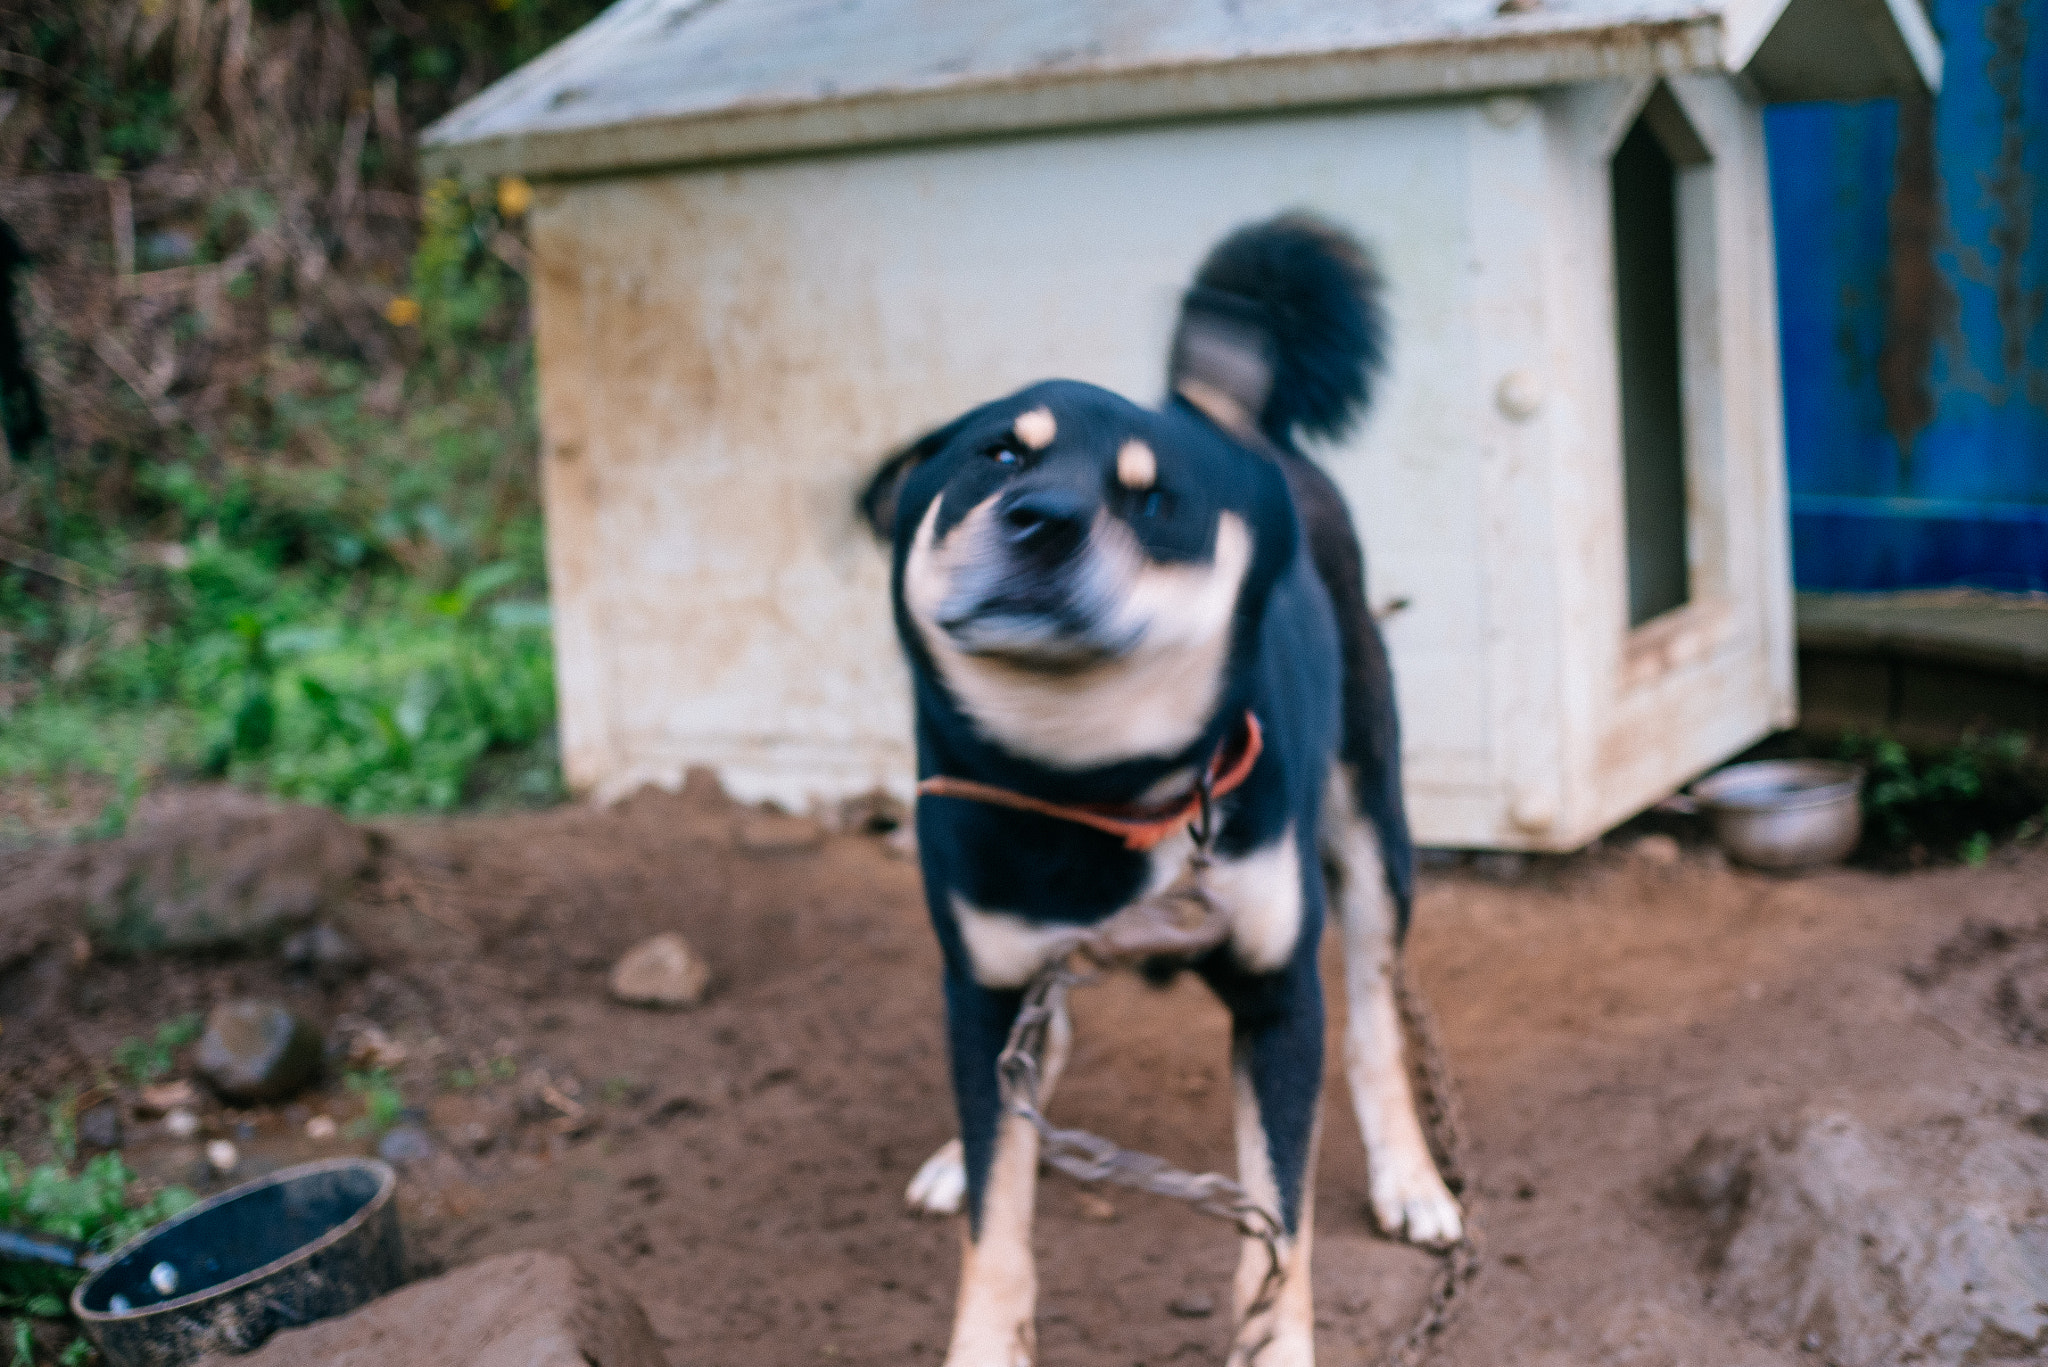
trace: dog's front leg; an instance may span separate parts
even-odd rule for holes
[[[961,1141],[956,1137],[946,1142],[921,1165],[906,1189],[905,1202],[912,1211],[921,1215],[948,1216],[959,1214],[966,1192],[965,1160]],[[1056,1007],[1048,1034],[1046,1056],[1041,1065],[1038,1092],[1038,1107],[1042,1113],[1048,1108],[1069,1051],[1072,1034],[1070,1014],[1062,998]]]
[[[985,989],[964,972],[949,972],[946,983],[953,1073],[966,1169],[969,1222],[964,1239],[961,1280],[946,1367],[1030,1367],[1035,1355],[1035,1272],[1031,1244],[1039,1144],[1036,1131],[1021,1117],[1003,1114],[995,1066],[1019,1007],[1020,993]]]
[[[1254,1202],[1279,1215],[1283,1225],[1278,1282],[1272,1281],[1272,1260],[1262,1239],[1245,1238],[1234,1286],[1238,1324],[1228,1367],[1307,1367],[1314,1362],[1314,1320],[1310,1280],[1313,1221],[1313,1172],[1317,1145],[1323,1021],[1319,980],[1311,957],[1299,953],[1289,968],[1233,1000],[1233,1073],[1240,1182]]]

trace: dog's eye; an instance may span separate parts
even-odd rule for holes
[[[1016,467],[1023,463],[1023,453],[1013,442],[1004,441],[993,444],[985,449],[984,454],[996,463],[1006,467]]]

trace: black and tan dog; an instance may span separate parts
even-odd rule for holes
[[[1316,957],[1327,897],[1337,908],[1349,994],[1348,1074],[1371,1165],[1371,1206],[1388,1232],[1433,1245],[1460,1237],[1460,1215],[1425,1146],[1407,1079],[1391,976],[1409,901],[1412,855],[1399,786],[1397,725],[1384,647],[1366,606],[1361,550],[1337,489],[1297,448],[1300,437],[1339,434],[1362,412],[1381,345],[1376,279],[1363,250],[1336,229],[1291,215],[1239,231],[1211,253],[1186,300],[1170,368],[1171,399],[1155,411],[1081,382],[1049,381],[969,412],[890,458],[862,499],[876,530],[894,541],[895,622],[914,677],[919,775],[984,785],[1065,810],[1175,811],[1220,755],[1243,755],[1253,728],[1264,742],[1243,781],[1222,799],[1208,893],[1230,918],[1228,941],[1191,964],[1231,1011],[1240,1181],[1287,1229],[1284,1286],[1250,1325],[1242,1322],[1267,1268],[1263,1247],[1247,1240],[1237,1281],[1236,1363],[1256,1349],[1260,1367],[1313,1361],[1308,1261],[1325,1017]],[[929,910],[942,947],[960,1138],[924,1165],[909,1193],[914,1205],[970,1215],[950,1367],[1012,1367],[1032,1361],[1035,1281],[1030,1245],[1038,1137],[1023,1119],[1002,1113],[995,1066],[1026,986],[1066,930],[1100,921],[1178,878],[1193,849],[1184,832],[1145,848],[1061,816],[952,796],[922,797],[916,827]],[[1045,1087],[1057,1071],[1066,1031],[1056,1028]]]

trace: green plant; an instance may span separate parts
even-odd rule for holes
[[[402,1117],[404,1109],[403,1096],[387,1069],[364,1070],[345,1073],[344,1082],[348,1090],[362,1097],[365,1108],[364,1114],[351,1128],[352,1133],[374,1137],[381,1135],[397,1124]]]
[[[1850,735],[1841,739],[1834,753],[1865,766],[1863,858],[1884,864],[1915,863],[1931,858],[1956,859],[1973,865],[1983,863],[1997,841],[2023,835],[2048,809],[2048,770],[2023,734],[2007,734],[1988,738],[1970,738],[1947,748],[1916,750],[1891,737]]]
[[[12,1322],[10,1367],[35,1367],[36,1336],[31,1320],[16,1317]],[[64,1348],[57,1353],[55,1360],[59,1367],[82,1367],[96,1358],[97,1352],[89,1340],[81,1335],[74,1335]]]
[[[147,1085],[169,1073],[175,1065],[175,1052],[195,1041],[202,1031],[202,1019],[197,1013],[186,1013],[160,1025],[149,1040],[128,1037],[115,1047],[113,1058],[114,1067],[134,1085]]]
[[[96,1251],[110,1248],[193,1204],[195,1198],[182,1187],[167,1187],[145,1198],[134,1190],[135,1177],[116,1154],[101,1154],[88,1161],[74,1176],[63,1164],[47,1163],[31,1168],[12,1151],[0,1151],[0,1222],[80,1241]],[[55,1317],[65,1314],[64,1297],[80,1275],[77,1271],[38,1264],[0,1263],[0,1309],[22,1311],[34,1316]]]
[[[162,23],[87,23],[63,0],[26,0],[32,59],[77,81],[28,90],[0,142],[0,175],[82,170],[105,175],[205,164],[211,191],[149,202],[151,180],[134,177],[137,268],[255,260],[228,280],[222,309],[36,315],[33,343],[73,380],[56,398],[48,458],[13,463],[0,533],[43,554],[44,571],[0,563],[0,774],[57,787],[79,774],[113,780],[118,791],[86,836],[118,835],[138,793],[163,778],[203,773],[360,813],[445,809],[474,801],[538,803],[560,796],[551,738],[554,702],[536,481],[537,444],[523,246],[514,237],[530,191],[444,181],[426,187],[417,232],[382,210],[375,223],[322,221],[329,258],[316,286],[274,246],[304,206],[336,204],[335,174],[383,198],[419,191],[409,157],[391,157],[394,106],[416,127],[477,81],[536,51],[594,13],[598,0],[421,0],[398,29],[375,6],[255,6],[250,68],[319,66],[321,79],[253,90],[251,107],[218,103],[238,76],[186,68],[223,18],[227,0],[197,0]],[[111,280],[104,239],[68,232],[58,214],[43,223],[36,268],[61,297]],[[175,390],[148,403],[89,352],[109,340],[142,357],[180,357]],[[219,138],[248,118],[291,123],[290,139]],[[345,166],[346,124],[374,112],[358,165]],[[302,151],[302,163],[239,163],[257,143]]]

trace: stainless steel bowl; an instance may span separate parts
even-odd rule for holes
[[[1861,834],[1860,792],[1864,771],[1854,764],[1822,760],[1773,760],[1733,765],[1695,783],[1690,791],[1695,806],[1711,821],[1717,840],[1733,859],[1763,869],[1792,869],[1839,862],[1856,846]]]

